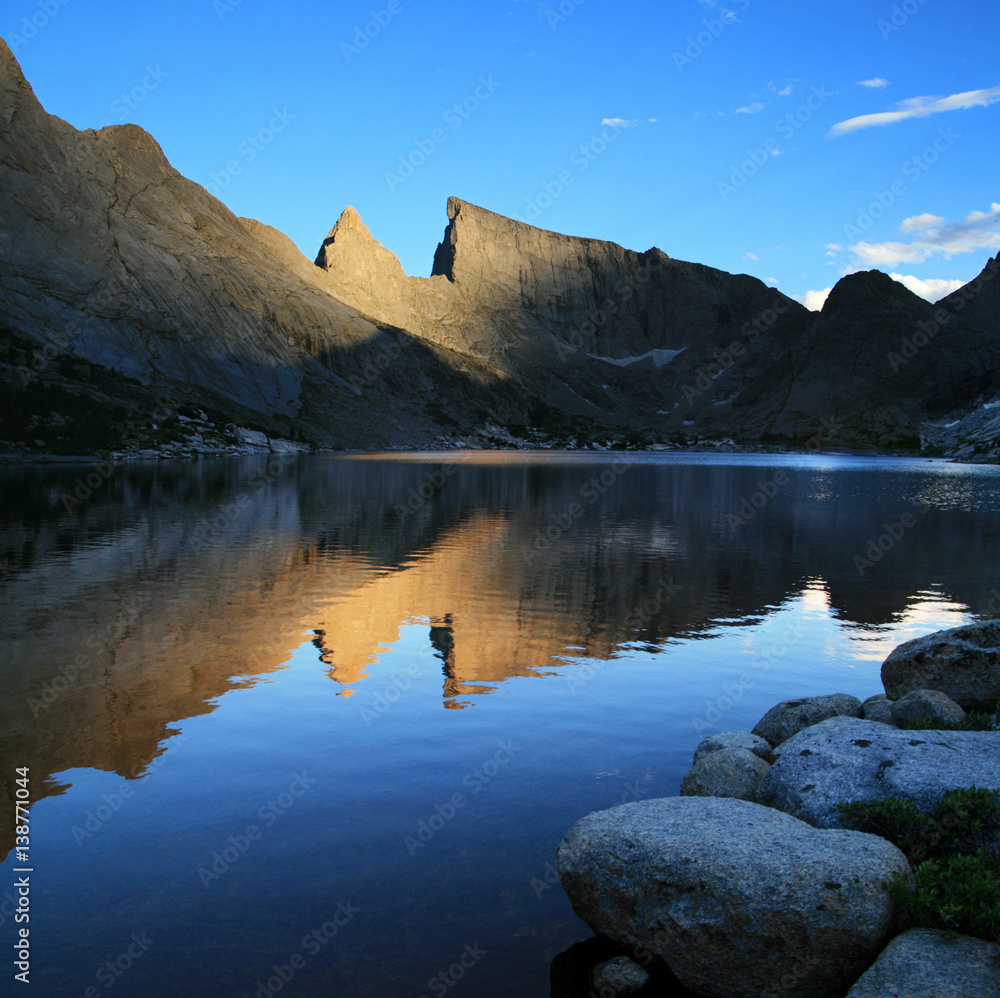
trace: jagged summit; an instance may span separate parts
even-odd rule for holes
[[[753,277],[674,259],[656,248],[639,253],[608,241],[564,235],[500,215],[454,196],[447,200],[448,220],[430,277],[408,277],[394,254],[375,239],[353,206],[345,208],[311,264],[280,231],[235,214],[171,167],[154,138],[134,125],[79,131],[43,110],[6,43],[0,44],[0,381],[28,404],[64,387],[103,410],[120,403],[149,410],[164,395],[278,436],[298,435],[327,446],[390,448],[431,444],[441,436],[501,422],[519,426],[559,414],[588,419],[586,435],[651,434],[656,437],[813,440],[822,426],[837,426],[819,441],[891,447],[917,438],[922,421],[1000,388],[999,259],[973,283],[932,306],[877,270],[855,274],[840,281],[818,315]],[[55,359],[33,374],[27,360],[39,349]],[[914,331],[935,328],[918,344]]]

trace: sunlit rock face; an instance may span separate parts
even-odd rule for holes
[[[837,284],[819,315],[754,278],[679,260],[656,248],[637,253],[610,242],[564,235],[507,218],[454,197],[447,200],[448,223],[429,278],[406,276],[397,258],[374,238],[353,208],[346,208],[311,265],[285,235],[259,222],[241,218],[171,167],[153,137],[131,124],[81,132],[43,111],[8,47],[0,40],[0,118],[6,126],[0,151],[0,331],[24,383],[71,387],[105,408],[110,400],[140,407],[166,395],[177,405],[208,407],[224,418],[280,436],[336,447],[425,446],[441,436],[494,425],[543,424],[550,410],[585,420],[585,438],[607,433],[888,446],[919,443],[922,423],[983,402],[999,385],[1000,328],[995,318],[996,262],[936,308],[879,272],[850,275]],[[54,351],[44,371],[31,371],[27,355],[36,348]],[[84,377],[73,368],[79,360],[91,365]]]

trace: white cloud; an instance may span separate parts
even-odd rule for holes
[[[618,117],[613,118],[605,118],[601,120],[601,125],[616,128],[621,128],[632,127],[638,123],[638,119],[625,119]]]
[[[649,117],[648,122],[653,123],[658,123],[658,119],[656,118],[650,118]]]
[[[857,85],[863,86],[869,88],[881,88],[888,85],[888,81],[884,78],[876,77],[868,80],[857,81]]]
[[[942,98],[934,97],[919,97],[909,98],[897,104],[896,110],[858,116],[835,124],[829,131],[831,138],[857,130],[869,127],[886,125],[907,119],[955,110],[989,106],[1000,99],[1000,86],[991,88],[966,92]]]
[[[928,279],[921,279],[914,276],[892,272],[889,276],[906,287],[913,292],[931,302],[935,302],[961,287],[967,282],[960,280]]]
[[[792,296],[807,308],[813,311],[820,311],[833,287],[828,287],[821,290],[811,290],[801,295]]]
[[[987,212],[973,211],[961,221],[942,225],[943,219],[926,213],[906,219],[899,227],[904,230],[917,232],[911,242],[889,241],[881,243],[858,242],[849,247],[858,263],[867,267],[892,268],[901,263],[919,263],[939,254],[948,259],[955,255],[983,250],[1000,250],[1000,203],[993,202]],[[902,228],[911,222],[909,229]]]
[[[739,113],[754,114],[758,113],[764,109],[765,105],[759,102],[753,102],[753,103],[736,109],[734,113],[739,114]]]
[[[903,220],[897,228],[902,232],[908,232],[921,231],[939,225],[945,221],[943,217],[934,215],[926,212],[919,215],[913,216]]]
[[[754,252],[749,252],[745,254],[740,258],[744,261],[756,261],[760,259]]]

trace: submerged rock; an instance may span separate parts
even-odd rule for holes
[[[855,696],[839,693],[784,701],[769,710],[753,729],[753,733],[767,740],[771,746],[777,746],[803,729],[831,717],[842,715],[857,717],[861,714],[862,704]]]
[[[894,930],[894,905],[882,885],[895,873],[908,871],[907,860],[897,848],[877,836],[841,830],[819,830],[783,813],[742,800],[682,797],[636,802],[589,815],[574,825],[558,849],[559,876],[577,914],[596,931],[628,947],[645,949],[666,963],[683,985],[708,998],[756,998],[770,992],[790,998],[839,998],[872,961]]]
[[[848,992],[846,998],[936,998],[996,998],[1000,993],[1000,949],[992,943],[968,936],[946,937],[944,933],[929,929],[913,929],[894,938],[871,967]]]
[[[734,746],[725,748],[702,756],[683,778],[680,789],[680,796],[733,798],[753,801],[759,784],[770,765],[748,749]]]
[[[597,966],[593,972],[591,980],[593,986],[599,995],[627,995],[632,994],[644,987],[650,978],[646,970],[629,957],[621,956],[606,961]]]
[[[900,727],[910,727],[925,715],[933,724],[959,723],[965,718],[966,712],[953,700],[945,694],[935,690],[919,689],[910,692],[891,704],[890,713],[893,723]]]
[[[966,710],[995,712],[1000,701],[1000,619],[941,631],[900,644],[885,660],[881,669],[882,682],[889,697],[895,700],[916,689],[933,689],[944,693]]]
[[[948,789],[972,787],[1000,789],[1000,732],[920,730],[904,731],[881,723],[848,717],[835,717],[800,732],[775,750],[776,760],[762,780],[757,793],[757,800],[822,828],[839,828],[838,801],[879,801],[893,796],[913,801],[919,809],[931,814]],[[1000,835],[993,845],[1000,848]]]

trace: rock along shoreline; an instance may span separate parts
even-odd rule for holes
[[[912,879],[923,845],[903,851],[886,838],[842,826],[839,801],[882,802],[895,797],[930,815],[949,791],[972,787],[1000,792],[1000,730],[954,730],[969,711],[996,713],[1000,699],[1000,619],[942,631],[899,645],[882,664],[884,692],[862,701],[845,693],[808,697],[777,703],[750,732],[719,732],[702,739],[677,797],[635,802],[584,816],[568,833],[557,850],[559,877],[578,916],[628,954],[596,967],[591,979],[597,995],[626,995],[644,989],[648,969],[664,966],[698,998],[994,998],[1000,996],[999,941],[916,926],[889,886],[895,876]],[[1000,819],[977,831],[973,845],[989,857],[1000,856]]]

